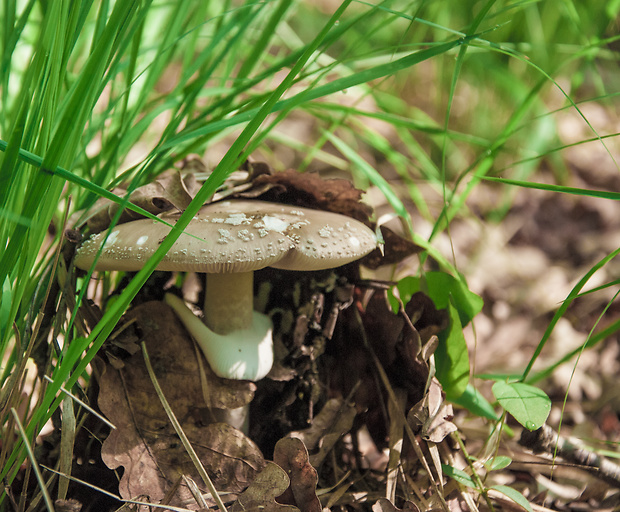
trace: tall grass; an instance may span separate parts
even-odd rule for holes
[[[580,1],[516,2],[423,2],[350,2],[321,6],[291,0],[238,2],[63,0],[5,0],[0,6],[1,30],[0,107],[0,282],[2,289],[0,308],[0,427],[2,431],[0,477],[10,485],[26,458],[25,441],[32,445],[61,402],[60,386],[79,391],[81,377],[88,381],[87,367],[141,286],[198,208],[249,154],[268,155],[275,168],[291,165],[314,170],[330,165],[352,172],[357,185],[378,187],[411,230],[411,212],[433,225],[427,239],[409,232],[444,268],[459,276],[453,262],[433,246],[433,241],[456,217],[469,215],[466,202],[484,178],[515,164],[513,177],[526,182],[543,160],[560,179],[569,173],[554,153],[562,146],[556,135],[556,113],[548,100],[553,94],[563,96],[561,108],[578,110],[580,102],[610,102],[618,91],[609,87],[618,76],[613,27],[618,13],[613,3]],[[122,180],[131,192],[191,153],[204,154],[222,146],[224,140],[230,145],[184,216],[150,262],[133,279],[89,334],[75,320],[73,299],[62,295],[62,286],[71,280],[60,254],[65,219],[105,196],[126,207],[126,199],[107,192]],[[41,390],[25,408],[21,391],[29,360],[36,352],[52,382],[36,378]],[[307,126],[310,136],[297,138],[281,127],[283,123]],[[495,217],[500,218],[510,207],[512,193],[507,189]],[[12,409],[20,410],[25,436],[17,436]],[[293,148],[294,157],[286,161],[279,145]],[[603,136],[592,126],[592,136],[604,145]]]

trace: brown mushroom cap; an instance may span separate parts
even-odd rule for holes
[[[335,213],[260,201],[232,200],[206,205],[198,212],[158,266],[158,270],[215,273],[251,272],[268,266],[290,270],[317,270],[336,267],[357,260],[374,249],[377,243],[373,231],[357,220]],[[109,235],[95,269],[100,270],[113,270],[134,271],[141,269],[171,229],[164,224],[150,219],[143,219],[116,226]],[[76,267],[89,269],[107,233],[103,232],[92,236],[78,249],[75,260]],[[160,214],[161,219],[171,224],[176,223],[181,213]]]

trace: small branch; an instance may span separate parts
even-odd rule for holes
[[[616,488],[620,488],[620,466],[581,446],[578,440],[561,437],[550,426],[544,425],[540,429],[533,431],[523,430],[519,443],[523,446],[530,449],[536,453],[547,453],[561,458],[565,461],[581,466],[602,480]]]

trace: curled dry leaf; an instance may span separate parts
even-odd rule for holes
[[[376,369],[371,353],[358,341],[365,338],[389,378],[391,387],[406,390],[406,407],[409,408],[424,398],[424,392],[429,373],[428,359],[432,353],[436,340],[435,334],[447,325],[447,312],[436,310],[431,300],[422,294],[415,294],[404,308],[409,321],[401,314],[394,314],[390,308],[385,290],[376,289],[368,300],[362,301],[361,297],[357,297],[357,305],[341,312],[341,317],[328,348],[332,367],[328,369],[333,395],[347,396],[354,387],[358,386],[354,399],[371,435],[377,446],[384,447],[388,433],[385,426],[384,413],[380,404],[387,400],[383,390],[377,387],[374,376]]]
[[[255,197],[265,200],[335,212],[352,217],[362,222],[367,222],[373,210],[367,205],[360,202],[363,192],[355,188],[350,181],[339,179],[324,180],[318,174],[306,173],[300,173],[294,170],[287,171],[269,174],[264,173],[257,176],[253,181],[253,186],[261,190],[261,194]]]
[[[274,452],[274,462],[280,466],[287,474],[290,480],[290,485],[277,499],[278,503],[292,505],[299,508],[301,512],[321,512],[321,505],[316,493],[316,488],[318,481],[318,476],[316,471],[309,461],[308,452],[301,439],[291,438],[283,438],[276,444]]]
[[[208,394],[203,393],[197,352],[192,342],[168,306],[158,302],[149,302],[138,307],[130,313],[135,319],[135,326],[146,347],[159,383],[183,429],[218,489],[234,492],[242,491],[264,465],[264,460],[259,450],[249,438],[229,425],[218,423],[210,424],[209,407],[232,408],[247,404],[253,396],[254,384],[240,381],[225,381],[209,375],[207,380]],[[156,394],[145,367],[142,354],[138,353],[125,361],[122,370],[116,370],[108,366],[100,379],[99,404],[102,411],[116,426],[102,446],[102,457],[107,466],[113,469],[124,465],[125,471],[119,486],[122,498],[148,494],[153,501],[160,500],[181,474],[186,474],[196,481],[200,479],[176,434]]]
[[[427,393],[422,400],[415,405],[410,411],[408,415],[407,420],[413,431],[420,434],[423,439],[436,443],[440,443],[448,435],[458,429],[451,421],[454,415],[452,405],[445,403],[441,386],[437,379],[433,377]]]
[[[184,178],[177,170],[162,175],[155,181],[138,188],[131,193],[128,201],[155,215],[174,208],[182,211],[187,207],[200,187],[193,175],[188,173]],[[101,197],[90,210],[90,215],[86,222],[92,233],[100,232],[107,228],[118,210],[119,204]],[[138,219],[140,215],[126,208],[121,215],[118,223],[123,223]],[[123,197],[127,194],[127,190],[119,187],[111,191],[118,196]]]
[[[309,460],[312,466],[316,468],[320,465],[339,439],[351,430],[357,411],[355,406],[347,403],[341,398],[337,399],[329,399],[320,412],[313,420],[311,427],[302,431],[291,432],[290,436],[300,439],[309,450],[317,452],[309,456]]]
[[[372,507],[372,512],[420,512],[419,506],[410,501],[406,501],[404,504],[402,509],[398,508],[389,500],[385,498],[380,498]]]
[[[376,249],[367,255],[362,261],[363,265],[371,269],[376,269],[381,266],[395,264],[407,257],[422,251],[421,247],[395,233],[395,232],[385,226],[381,226],[380,228],[384,243],[382,247]]]
[[[238,498],[232,508],[232,512],[299,512],[298,508],[291,505],[277,503],[275,499],[285,491],[289,487],[290,481],[285,471],[279,466],[272,462],[267,462],[265,468],[258,474],[250,485]]]

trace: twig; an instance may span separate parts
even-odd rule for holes
[[[582,446],[578,440],[561,437],[550,426],[544,425],[536,431],[523,430],[519,444],[537,453],[546,453],[560,457],[565,461],[582,466],[582,469],[587,470],[602,480],[616,488],[620,488],[620,466],[604,458]]]

